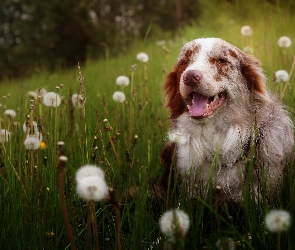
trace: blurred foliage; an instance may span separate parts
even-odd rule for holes
[[[58,68],[64,68],[82,63],[89,57],[93,59],[103,55],[116,54],[127,49],[135,37],[143,38],[151,31],[155,33],[159,31],[175,31],[183,23],[191,19],[196,20],[200,13],[198,1],[182,0],[173,1],[167,0],[124,0],[62,0],[41,1],[35,0],[1,0],[0,5],[0,77],[17,77],[31,74],[42,69],[52,70]]]
[[[189,23],[202,24],[203,20],[214,20],[218,26],[217,14],[221,11],[220,6],[226,4],[228,8],[239,14],[242,20],[253,13],[253,8],[258,5],[270,5],[287,10],[294,13],[295,9],[295,0],[251,0],[247,1],[237,0],[172,0],[86,0],[65,0],[61,1],[55,0],[48,1],[28,0],[0,0],[0,79],[4,77],[12,78],[30,75],[42,70],[64,69],[84,62],[88,59],[95,59],[102,56],[107,57],[127,51],[137,37],[144,40],[148,36],[155,36],[160,37],[173,34]]]

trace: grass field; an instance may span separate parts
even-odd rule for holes
[[[169,126],[168,113],[164,106],[164,96],[160,89],[163,78],[172,68],[183,43],[199,37],[220,37],[242,49],[247,46],[252,48],[255,56],[260,59],[268,79],[268,86],[279,96],[283,94],[283,102],[290,107],[290,114],[294,121],[295,94],[293,73],[287,83],[274,83],[274,73],[279,70],[291,71],[295,50],[294,42],[289,48],[280,48],[277,43],[280,36],[287,36],[295,42],[295,17],[287,10],[277,5],[271,6],[267,4],[258,7],[250,3],[244,7],[236,5],[230,8],[228,4],[221,4],[217,10],[213,4],[205,7],[203,20],[184,29],[178,36],[173,38],[165,33],[160,37],[135,42],[128,51],[122,48],[122,53],[115,58],[110,58],[106,50],[106,57],[98,61],[90,61],[80,69],[50,73],[37,70],[35,75],[28,79],[4,80],[0,83],[0,112],[1,128],[12,133],[7,143],[2,136],[0,151],[0,245],[4,249],[71,249],[70,243],[61,207],[64,197],[77,249],[95,248],[97,235],[100,249],[120,249],[120,243],[123,249],[163,249],[164,237],[159,230],[159,218],[167,210],[178,207],[186,212],[190,219],[190,227],[184,241],[184,249],[231,249],[217,247],[216,242],[221,238],[231,238],[237,249],[294,249],[294,225],[287,231],[280,234],[270,233],[263,224],[266,213],[274,208],[288,210],[295,219],[295,187],[293,181],[294,165],[290,166],[281,196],[269,205],[264,199],[256,205],[252,197],[245,192],[245,203],[240,206],[224,205],[217,209],[213,199],[205,200],[198,197],[194,201],[178,191],[179,186],[176,182],[168,196],[159,189],[161,170],[159,153],[166,139],[167,130]],[[104,169],[107,185],[114,190],[111,201],[95,203],[96,230],[88,231],[90,224],[86,217],[92,205],[79,197],[76,193],[75,174],[79,167],[87,164],[94,164]],[[36,91],[40,86],[50,92],[55,92],[61,96],[61,104],[57,107],[47,107],[40,98],[35,99],[28,95],[28,91]],[[42,141],[41,147],[36,150],[27,150],[24,143],[30,129],[23,130],[23,124],[27,122],[32,132],[32,121],[37,122]],[[87,100],[82,108],[74,107],[71,101],[71,95],[79,92]],[[116,78],[122,74],[128,76],[130,84],[123,88],[116,84]],[[115,102],[112,97],[115,91],[125,92],[126,99],[123,103]],[[242,36],[240,30],[243,25],[250,25],[254,33],[249,37]],[[139,52],[146,52],[149,57],[148,63],[139,62],[136,57]],[[59,196],[61,173],[64,173],[65,196]],[[16,111],[16,117],[4,115],[7,108]],[[66,156],[68,161],[62,162],[58,159],[61,154]],[[57,146],[59,141],[64,141],[64,146]],[[65,171],[61,171],[64,163]]]

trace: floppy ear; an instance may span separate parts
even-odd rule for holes
[[[168,74],[163,85],[163,89],[165,92],[167,100],[166,105],[170,110],[171,114],[170,118],[175,119],[185,111],[186,106],[179,92],[179,88],[180,72],[179,73],[176,67],[175,70]]]
[[[247,82],[246,83],[250,91],[256,91],[261,94],[265,95],[267,91],[266,90],[266,81],[265,76],[263,73],[260,62],[254,56],[248,55],[243,52],[241,52],[243,56],[243,58],[241,64],[241,71]]]

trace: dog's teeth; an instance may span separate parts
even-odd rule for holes
[[[191,106],[187,105],[187,109],[189,109],[189,107]]]
[[[213,101],[215,101],[219,98],[218,95],[215,95]]]

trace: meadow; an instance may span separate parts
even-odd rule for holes
[[[272,233],[266,228],[264,220],[267,213],[273,209],[284,209],[295,219],[294,163],[288,166],[281,194],[270,202],[264,197],[257,204],[251,194],[251,179],[247,180],[243,204],[238,205],[224,204],[218,207],[214,198],[205,199],[198,197],[191,199],[180,189],[180,183],[176,180],[167,194],[161,187],[161,176],[160,151],[167,139],[167,131],[169,127],[169,114],[165,107],[165,97],[161,88],[164,77],[172,69],[183,43],[199,37],[219,37],[256,56],[261,62],[268,80],[268,86],[288,106],[291,117],[295,121],[294,59],[295,49],[295,16],[284,8],[267,4],[258,7],[251,5],[230,7],[227,2],[217,8],[209,4],[203,14],[206,18],[185,28],[176,36],[164,33],[159,36],[135,41],[129,49],[122,48],[122,53],[114,58],[109,56],[109,48],[105,47],[105,58],[79,66],[74,70],[46,72],[39,68],[31,78],[12,80],[3,80],[0,84],[0,114],[1,128],[7,131],[0,139],[0,245],[4,249],[74,249],[70,243],[69,226],[77,249],[169,249],[159,228],[159,219],[164,212],[173,208],[178,208],[186,212],[190,219],[190,227],[178,248],[187,249],[234,249],[215,245],[219,239],[230,239],[237,249],[293,249],[295,228],[292,224],[290,229],[281,233]],[[75,175],[79,167],[92,163],[104,170],[106,182],[111,191],[108,198],[96,203],[86,201],[77,195]],[[43,102],[42,93],[43,89],[61,97],[60,106],[56,100],[49,108]],[[286,70],[290,77],[286,82],[275,82],[275,72],[279,70]],[[294,42],[287,48],[278,47],[278,39],[282,36],[287,36]],[[34,150],[35,145],[25,143],[28,135],[34,136],[36,131],[41,144]],[[128,86],[118,86],[115,81],[119,75],[126,75],[130,81]],[[113,100],[114,91],[122,91],[126,98],[123,102]],[[250,36],[243,36],[240,31],[243,25],[249,25],[253,32]],[[136,59],[139,52],[145,52],[149,58],[148,62],[142,62]],[[79,104],[72,102],[72,94],[80,94]],[[7,110],[14,110],[16,114],[7,115]],[[64,221],[68,215],[69,221]]]

